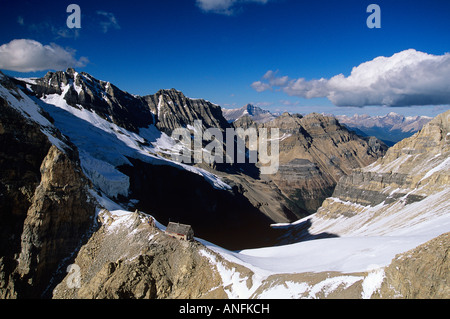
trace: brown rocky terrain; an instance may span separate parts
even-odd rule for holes
[[[389,266],[385,270],[385,278],[378,293],[374,297],[389,299],[448,299],[450,296],[450,233],[446,233],[410,251],[397,255]]]
[[[93,299],[174,299],[223,298],[227,296],[222,289],[217,289],[220,285],[220,277],[210,266],[207,259],[201,256],[199,252],[202,245],[195,241],[190,242],[182,241],[170,237],[157,228],[150,226],[147,222],[149,217],[140,213],[134,213],[124,216],[113,216],[108,211],[104,211],[100,214],[100,218],[104,223],[101,227],[82,248],[75,259],[74,264],[80,266],[80,281],[78,287],[73,287],[68,282],[71,278],[70,274],[57,286],[53,293],[53,298],[62,299],[72,298]]]
[[[70,256],[77,247],[81,245],[84,236],[92,225],[95,208],[88,193],[89,183],[82,173],[76,151],[70,148],[60,149],[51,143],[38,124],[25,117],[10,104],[24,99],[15,86],[8,78],[1,76],[1,84],[17,95],[0,95],[0,143],[1,147],[0,158],[0,213],[0,232],[1,236],[0,247],[0,297],[5,298],[21,298],[38,297],[44,294],[55,272],[62,261]],[[65,139],[66,146],[71,144]]]
[[[246,129],[250,127],[261,128],[280,128],[280,164],[279,171],[275,174],[270,176],[270,180],[290,199],[303,211],[314,213],[320,206],[324,199],[331,196],[337,183],[341,177],[350,174],[353,169],[369,165],[384,155],[387,149],[386,145],[375,138],[363,138],[348,130],[338,122],[335,118],[313,113],[304,117],[300,115],[285,113],[271,121],[261,124],[254,123],[249,116],[240,117],[233,125]]]
[[[398,143],[387,151],[385,156],[373,164],[361,169],[353,171],[351,175],[343,177],[336,188],[332,199],[328,200],[319,212],[320,216],[331,215],[331,211],[343,213],[349,211],[356,211],[344,203],[350,203],[362,205],[361,207],[373,207],[384,203],[387,210],[401,199],[403,203],[407,205],[421,201],[428,196],[448,189],[449,179],[449,168],[448,159],[450,155],[450,140],[448,134],[450,130],[450,113],[448,110],[431,121],[420,131],[413,136]],[[338,198],[341,204],[337,203],[333,198]],[[328,207],[333,208],[328,212]]]

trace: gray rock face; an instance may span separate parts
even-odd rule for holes
[[[448,299],[450,295],[450,248],[450,233],[446,233],[410,251],[396,256],[393,261],[385,271],[385,278],[378,294],[373,298],[398,299]]]
[[[92,224],[96,206],[91,202],[88,192],[89,183],[81,170],[77,151],[69,147],[63,151],[51,144],[47,136],[41,132],[39,125],[27,119],[0,96],[0,189],[1,193],[0,198],[0,298],[38,298],[43,294],[55,272],[65,259],[73,253]],[[4,79],[0,84],[10,90],[12,95],[17,88],[8,79]],[[64,140],[67,146],[72,144]]]
[[[72,69],[67,69],[67,71],[49,72],[42,78],[32,80],[26,83],[16,79],[17,83],[24,87],[29,87],[36,97],[41,98],[53,94],[62,95],[67,104],[73,107],[82,108],[95,112],[103,118],[115,124],[133,132],[138,132],[139,128],[147,127],[151,124],[155,124],[163,132],[170,134],[175,128],[193,126],[195,120],[201,120],[203,124],[203,129],[213,127],[223,130],[231,126],[223,116],[221,108],[217,105],[202,99],[192,99],[185,97],[183,93],[174,89],[168,90],[160,90],[155,94],[142,97],[130,94],[121,90],[109,82],[98,80],[84,72],[79,73]]]
[[[280,132],[280,167],[278,172],[270,177],[283,193],[297,205],[297,212],[313,214],[325,199],[332,195],[334,189],[340,178],[349,174],[354,169],[363,167],[373,162],[385,154],[387,146],[376,138],[363,138],[350,131],[339,123],[335,118],[318,114],[310,114],[304,117],[298,114],[285,113],[269,122],[262,124],[255,123],[249,116],[242,117],[233,123],[236,127],[247,128],[251,127],[260,128],[278,128]]]
[[[34,79],[34,83],[27,83],[36,96],[40,98],[53,94],[64,95],[62,96],[68,105],[78,108],[82,107],[88,110],[93,111],[105,119],[113,123],[123,127],[133,132],[137,132],[138,128],[147,126],[154,123],[154,119],[148,107],[143,99],[132,95],[119,89],[111,83],[95,79],[88,74],[83,72],[79,73],[72,69],[69,69],[65,72],[49,72],[42,78],[38,79]],[[24,88],[25,83],[21,83]]]
[[[221,107],[212,103],[201,99],[190,99],[185,97],[183,93],[174,89],[169,90],[159,90],[156,94],[146,96],[143,98],[156,118],[156,126],[162,131],[169,134],[176,128],[181,127],[193,126],[195,120],[201,120],[203,124],[202,129],[214,127],[222,130],[231,127],[223,116]]]

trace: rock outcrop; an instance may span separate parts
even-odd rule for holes
[[[374,297],[389,299],[448,299],[450,296],[450,233],[446,233],[412,250],[396,256],[392,262],[385,270],[385,277],[378,293]]]
[[[132,213],[121,216],[114,216],[106,210],[99,214],[102,226],[81,249],[73,263],[78,267],[79,273],[69,273],[53,292],[53,298],[61,299],[174,299],[225,298],[226,294],[221,287],[221,280],[219,275],[210,265],[208,259],[201,255],[201,249],[205,249],[203,245],[195,241],[180,241],[169,236],[156,227],[150,226],[148,222],[151,217],[141,213]],[[73,275],[78,275],[78,282],[74,281]]]
[[[150,109],[157,119],[156,126],[162,131],[169,134],[176,128],[189,126],[194,127],[194,121],[198,120],[202,121],[202,130],[209,128],[217,128],[223,131],[224,130],[231,127],[223,116],[221,108],[217,105],[202,99],[192,99],[188,98],[181,92],[174,89],[168,90],[159,90],[156,94],[143,97]]]
[[[387,146],[375,138],[362,138],[341,125],[335,118],[313,113],[306,116],[285,113],[271,121],[261,124],[254,123],[249,117],[242,117],[233,124],[246,129],[250,127],[261,128],[278,128],[280,132],[279,148],[280,152],[280,164],[279,171],[270,177],[274,184],[290,199],[297,205],[299,211],[305,211],[310,214],[315,212],[320,206],[324,199],[331,196],[337,183],[341,177],[348,175],[353,169],[363,167],[372,163],[385,154]]]
[[[0,227],[1,238],[0,245],[0,297],[5,298],[38,298],[44,294],[60,264],[74,252],[82,243],[83,237],[92,225],[95,212],[95,206],[89,194],[89,182],[82,173],[76,149],[53,127],[54,137],[44,133],[42,125],[26,117],[30,109],[22,109],[21,106],[33,106],[33,102],[19,92],[18,88],[6,77],[1,74],[0,111],[0,142],[1,146],[0,159],[0,216],[1,220]],[[58,147],[49,141],[59,140]],[[59,147],[64,144],[66,148]]]
[[[397,202],[401,199],[406,205],[420,201],[430,195],[435,194],[448,188],[449,180],[449,173],[450,139],[448,134],[450,130],[450,114],[448,110],[431,121],[420,131],[413,136],[398,143],[387,151],[385,156],[369,166],[355,171],[350,175],[342,177],[334,192],[333,197],[339,199],[342,203],[346,202],[373,207],[381,204],[390,205]],[[324,209],[320,214],[325,215],[329,205],[334,210],[344,212],[350,210],[345,208],[345,204],[336,205],[331,198],[329,203],[324,203]]]

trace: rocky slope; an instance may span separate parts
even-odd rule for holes
[[[220,285],[220,276],[210,266],[207,259],[200,254],[201,244],[195,241],[191,242],[179,241],[164,234],[159,228],[150,226],[147,222],[151,217],[139,212],[121,215],[113,214],[105,210],[100,213],[99,217],[102,223],[101,227],[80,250],[73,263],[80,268],[78,285],[71,285],[71,278],[70,274],[57,286],[53,293],[53,298],[64,299],[80,298],[87,299],[156,299],[179,298],[187,299],[210,298],[226,298],[224,291],[216,288]]]
[[[446,112],[440,115],[427,124],[424,128],[413,136],[398,143],[388,150],[387,154],[376,162],[360,170],[355,170],[352,174],[341,179],[331,199],[324,205],[324,209],[319,215],[327,215],[332,212],[325,211],[328,203],[336,200],[343,203],[339,205],[332,204],[334,210],[339,206],[343,211],[347,202],[367,207],[374,207],[378,205],[384,205],[383,210],[387,210],[389,206],[400,201],[405,205],[417,203],[429,196],[448,189],[450,161],[450,140],[448,134],[450,130],[450,113]]]
[[[99,215],[100,228],[79,251],[71,266],[75,271],[68,271],[66,276],[53,291],[53,299],[162,299],[171,298],[194,299],[240,299],[305,298],[312,299],[423,298],[448,298],[448,233],[393,258],[387,261],[388,266],[384,268],[380,265],[369,265],[365,270],[349,272],[336,271],[328,262],[335,258],[329,246],[335,246],[338,239],[321,243],[306,242],[287,247],[267,248],[271,253],[266,255],[259,261],[248,258],[259,251],[231,252],[199,239],[190,242],[180,241],[163,234],[164,226],[156,222],[155,227],[147,222],[153,217],[140,212],[112,211],[102,210]],[[304,259],[308,257],[295,255],[297,250],[302,251],[304,244],[310,243],[321,247],[321,266],[315,271],[304,271],[302,264],[294,265],[298,258]],[[289,269],[273,268],[279,261],[281,251],[289,251],[291,262]],[[367,250],[376,246],[368,246],[351,258],[361,258]]]
[[[375,138],[362,138],[342,126],[335,118],[313,113],[304,117],[297,114],[293,115],[285,113],[271,121],[261,124],[256,124],[248,117],[242,117],[233,124],[246,129],[250,127],[263,128],[280,128],[280,134],[279,146],[280,152],[280,170],[269,178],[280,188],[280,190],[298,206],[300,210],[313,213],[319,208],[324,199],[331,196],[337,183],[341,177],[350,174],[353,169],[363,167],[372,163],[385,154],[387,147],[381,142]]]
[[[373,298],[400,299],[448,299],[450,296],[450,233],[446,233],[410,251],[400,254],[394,258],[391,264],[385,269],[385,277],[379,291]]]
[[[58,268],[74,251],[79,246],[92,225],[95,212],[95,206],[89,194],[89,182],[81,171],[77,150],[57,130],[40,111],[40,109],[5,76],[0,73],[0,142],[1,146],[0,159],[0,205],[1,217],[0,230],[1,236],[0,247],[0,297],[5,298],[19,298],[38,297],[44,294]]]

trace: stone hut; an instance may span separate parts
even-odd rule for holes
[[[170,222],[165,231],[166,234],[172,237],[176,238],[180,240],[184,240],[189,241],[194,239],[194,232],[191,226],[189,225],[185,225],[183,224]]]

